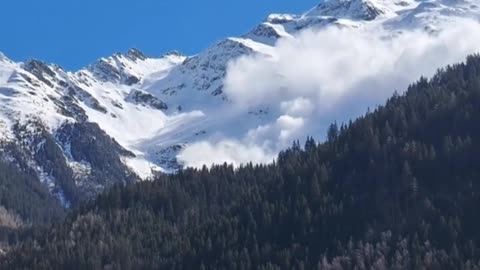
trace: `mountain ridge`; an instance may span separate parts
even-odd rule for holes
[[[293,39],[304,29],[323,29],[330,26],[356,29],[382,27],[390,29],[393,35],[408,29],[419,29],[436,32],[441,30],[442,24],[459,16],[479,18],[480,11],[475,6],[478,1],[405,1],[357,0],[330,0],[322,3],[302,15],[284,14],[271,14],[263,22],[241,37],[223,39],[195,56],[184,56],[178,53],[168,53],[158,58],[149,58],[136,48],[101,59],[76,71],[67,71],[59,66],[32,59],[18,64],[0,54],[0,126],[0,138],[18,147],[27,153],[24,157],[33,168],[52,185],[51,189],[62,192],[65,188],[75,190],[66,193],[78,193],[83,195],[71,195],[67,200],[73,201],[90,196],[112,184],[146,179],[157,173],[174,171],[182,166],[177,157],[189,144],[218,137],[223,133],[237,139],[257,127],[265,125],[272,121],[289,121],[268,104],[254,106],[242,111],[232,110],[232,100],[225,91],[224,81],[230,62],[245,56],[256,55],[275,58],[275,44],[281,39]],[[107,182],[99,177],[93,177],[88,187],[82,186],[80,178],[90,178],[95,160],[95,154],[71,154],[69,140],[76,130],[88,131],[88,139],[76,141],[76,147],[95,145],[96,151],[106,151],[103,169],[114,175],[116,171],[124,172],[119,180],[110,178]],[[40,159],[31,159],[47,141],[62,165],[68,184],[63,183],[54,176],[51,168]],[[27,145],[37,141],[35,146]],[[238,123],[232,127],[231,122]]]

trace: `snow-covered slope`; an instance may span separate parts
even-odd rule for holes
[[[53,192],[66,204],[73,199],[70,190],[66,196],[65,189],[77,188],[84,193],[95,193],[114,180],[106,183],[99,179],[116,170],[124,173],[115,176],[118,182],[128,179],[144,179],[156,172],[176,170],[180,165],[176,158],[186,146],[199,142],[231,138],[223,147],[228,150],[236,141],[246,137],[261,136],[271,121],[280,126],[297,124],[296,119],[282,116],[278,109],[263,103],[241,109],[232,105],[231,97],[225,91],[225,80],[228,64],[242,56],[257,55],[275,60],[275,44],[281,39],[294,39],[304,29],[319,29],[330,26],[362,29],[380,27],[390,30],[393,35],[407,29],[418,29],[434,32],[440,30],[443,24],[459,17],[479,19],[479,0],[434,0],[430,1],[400,0],[329,0],[321,3],[302,15],[284,14],[272,14],[263,22],[241,37],[225,39],[194,56],[187,57],[173,51],[158,58],[149,58],[138,50],[134,49],[102,59],[76,72],[67,71],[58,66],[35,60],[17,64],[0,53],[0,139],[4,149],[2,158],[12,160],[23,160]],[[45,161],[45,157],[51,157],[53,152],[56,160],[63,160],[64,164],[61,169],[72,179],[70,184],[61,183],[59,169]],[[258,162],[256,145],[249,150],[247,158]],[[280,130],[280,136],[286,140],[292,139],[290,135]],[[217,161],[232,161],[219,153]],[[281,104],[289,108],[294,105],[306,108],[301,104]],[[265,139],[263,147],[276,143]],[[50,142],[52,150],[45,148],[46,142]],[[17,150],[7,151],[5,145]],[[84,151],[84,147],[95,152]]]

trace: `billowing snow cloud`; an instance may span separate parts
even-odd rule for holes
[[[438,68],[454,63],[463,61],[467,55],[480,51],[480,25],[476,22],[458,19],[452,22],[441,31],[436,33],[428,33],[424,31],[406,31],[394,34],[390,31],[378,28],[372,29],[361,29],[330,27],[319,31],[309,30],[304,31],[294,38],[282,38],[275,46],[273,55],[251,55],[238,58],[229,64],[225,81],[225,92],[241,112],[267,106],[269,110],[269,121],[251,130],[246,130],[236,138],[229,138],[212,142],[204,141],[190,145],[178,158],[188,166],[227,162],[237,164],[249,161],[258,162],[270,162],[275,153],[290,145],[294,139],[303,140],[308,134],[320,139],[324,137],[326,127],[334,121],[341,122],[351,119],[384,102],[395,91],[401,92],[421,76],[431,77]]]
[[[248,145],[244,143],[233,140],[223,140],[214,144],[206,141],[195,143],[185,149],[178,157],[181,160],[186,161],[188,166],[193,167],[201,167],[205,165],[209,166],[213,164],[222,164],[225,162],[236,166],[250,162],[257,163],[265,163],[273,161],[275,157],[275,154],[266,152],[266,149],[256,145]]]

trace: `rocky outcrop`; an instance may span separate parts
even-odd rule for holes
[[[156,109],[161,110],[166,110],[168,109],[168,105],[164,102],[162,101],[158,98],[147,92],[141,90],[133,89],[130,93],[125,100],[132,103],[139,105],[146,106]]]

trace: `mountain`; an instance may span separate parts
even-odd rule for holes
[[[446,67],[430,79],[422,78],[410,86],[405,94],[392,96],[386,104],[348,124],[330,126],[326,142],[318,144],[310,137],[302,148],[297,141],[291,148],[280,153],[276,163],[267,165],[248,164],[237,169],[227,164],[200,169],[186,169],[170,175],[160,175],[156,181],[146,181],[126,186],[117,185],[69,215],[63,223],[56,224],[48,230],[39,229],[0,259],[1,269],[478,269],[480,265],[480,221],[477,209],[480,199],[478,154],[480,149],[480,55],[473,55],[464,63]]]
[[[241,110],[233,109],[231,97],[225,91],[224,79],[231,61],[247,55],[260,55],[275,58],[275,44],[280,39],[294,39],[303,29],[319,29],[329,26],[357,29],[382,27],[396,35],[407,29],[421,29],[435,35],[445,23],[461,18],[479,18],[480,12],[477,1],[437,0],[431,1],[331,0],[322,3],[302,15],[274,14],[267,17],[265,21],[241,37],[224,39],[194,56],[184,56],[177,52],[168,53],[158,58],[150,58],[137,49],[103,58],[90,65],[75,72],[67,71],[60,66],[33,59],[20,63],[13,62],[4,55],[0,55],[0,139],[2,143],[1,160],[15,165],[19,171],[35,177],[66,207],[97,194],[106,187],[119,183],[129,183],[148,178],[157,173],[175,171],[183,165],[177,158],[184,148],[193,143],[223,136],[239,138],[258,127],[280,119],[281,113],[270,104],[260,104]]]

